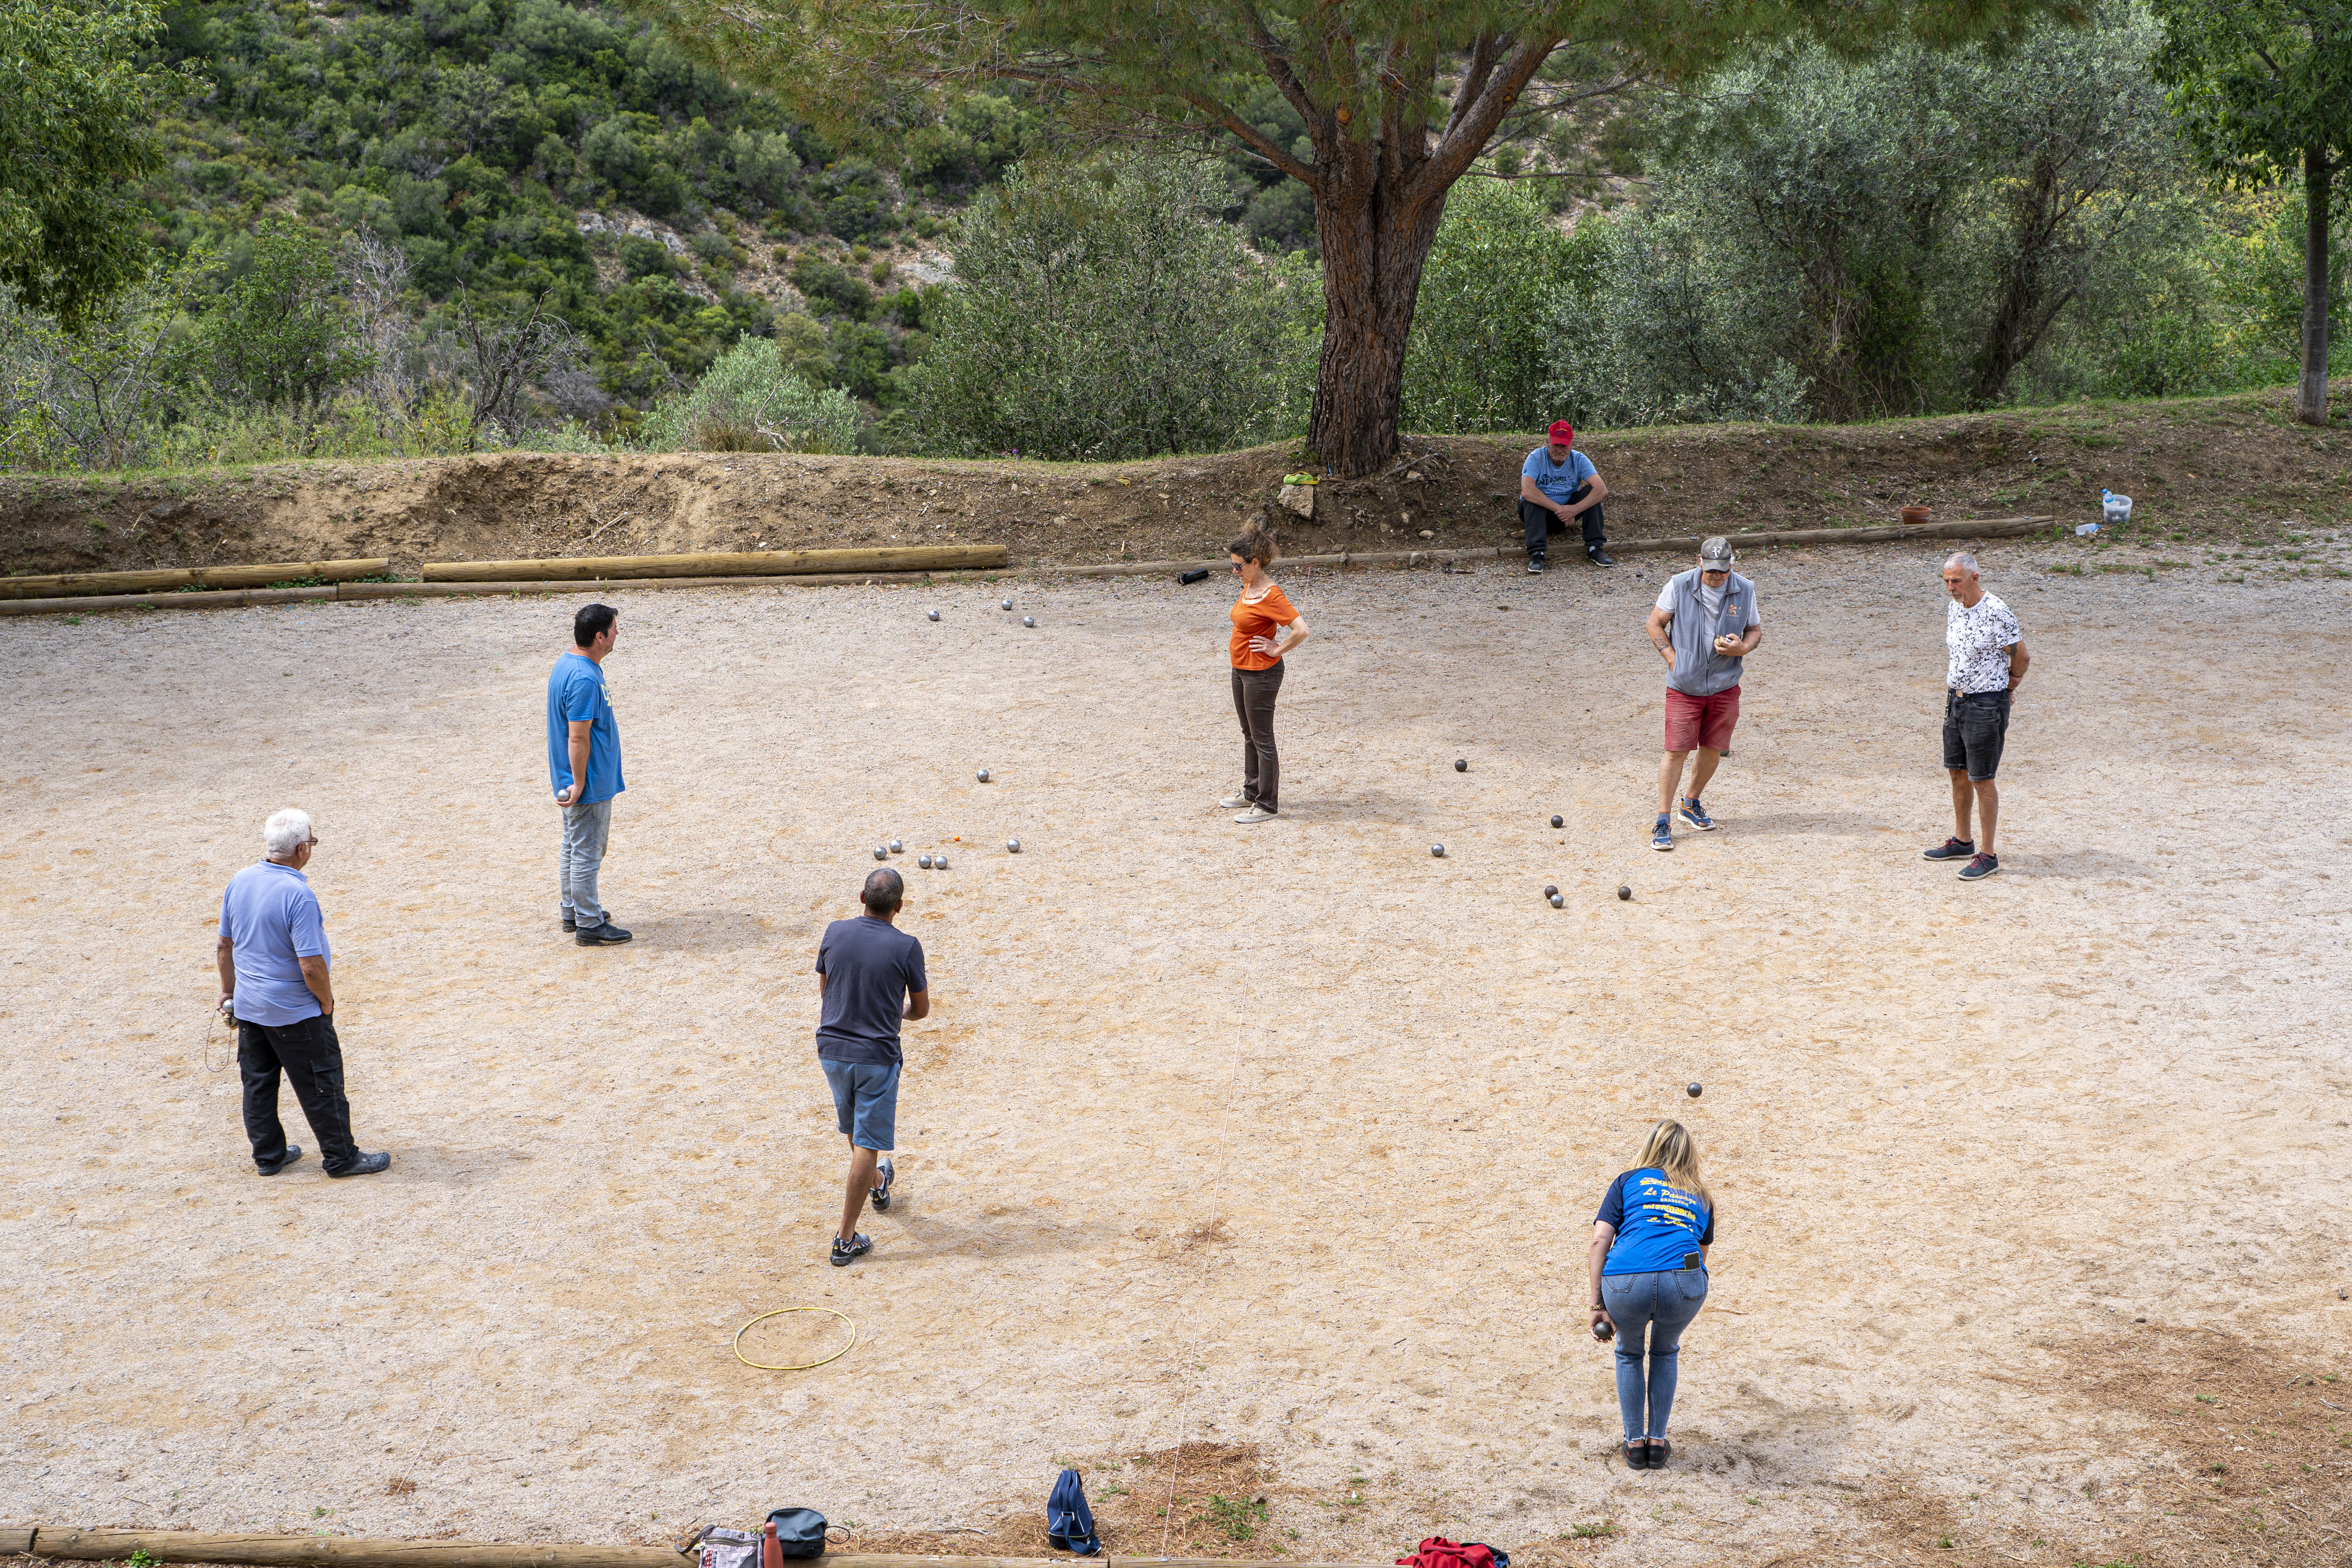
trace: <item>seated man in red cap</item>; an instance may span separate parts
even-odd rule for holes
[[[1614,566],[1605,551],[1601,503],[1609,490],[1588,457],[1573,449],[1574,430],[1568,421],[1559,420],[1549,426],[1549,445],[1530,452],[1522,468],[1517,510],[1525,530],[1528,573],[1538,574],[1545,569],[1548,534],[1566,531],[1570,522],[1580,522],[1587,556],[1597,566]]]

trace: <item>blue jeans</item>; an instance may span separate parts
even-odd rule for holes
[[[559,854],[560,910],[562,918],[574,920],[578,929],[592,930],[604,923],[606,914],[597,897],[597,877],[609,838],[613,797],[604,800],[562,807],[562,826]]]
[[[1665,1437],[1676,1385],[1679,1337],[1705,1303],[1708,1280],[1705,1268],[1603,1276],[1602,1298],[1615,1329],[1616,1378],[1624,1432],[1628,1439]],[[1647,1416],[1644,1420],[1644,1353],[1645,1338]]]

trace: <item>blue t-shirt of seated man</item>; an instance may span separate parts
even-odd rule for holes
[[[1594,1219],[1611,1226],[1617,1232],[1601,1271],[1606,1276],[1683,1269],[1685,1258],[1714,1240],[1712,1207],[1697,1195],[1670,1184],[1662,1170],[1654,1167],[1624,1171],[1612,1184]]]
[[[929,990],[924,954],[919,940],[887,921],[867,915],[831,922],[821,942],[815,970],[825,978],[816,1039],[821,1060],[888,1065],[902,1061],[900,1037],[904,1003],[910,994]]]
[[[1547,445],[1534,449],[1523,463],[1522,475],[1533,480],[1539,490],[1557,503],[1566,504],[1579,488],[1596,476],[1595,467],[1580,450],[1570,447],[1564,462],[1557,465],[1551,463]]]
[[[291,867],[265,859],[239,871],[231,879],[224,896],[219,934],[231,942],[235,981],[233,1010],[238,1021],[278,1028],[320,1016],[322,1009],[302,976],[299,959],[310,956],[332,963],[320,904],[305,876]]]
[[[586,787],[577,804],[591,804],[609,799],[625,791],[617,724],[601,666],[583,655],[570,651],[559,658],[550,677],[546,707],[549,756],[553,792],[560,795],[572,784],[569,746],[569,722],[583,720],[591,723]]]

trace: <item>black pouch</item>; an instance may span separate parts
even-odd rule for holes
[[[1694,1251],[1684,1254],[1682,1261],[1682,1268],[1685,1270],[1696,1269],[1703,1267],[1705,1260],[1703,1252]]]
[[[787,1559],[806,1559],[820,1556],[825,1549],[827,1522],[822,1514],[805,1507],[788,1507],[773,1510],[767,1517],[767,1521],[774,1525],[782,1556]]]

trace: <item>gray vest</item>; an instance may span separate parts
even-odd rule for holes
[[[1675,661],[1667,685],[1692,697],[1707,697],[1728,689],[1740,682],[1744,659],[1715,654],[1712,642],[1718,634],[1739,637],[1757,620],[1753,584],[1735,572],[1727,577],[1719,614],[1710,621],[1705,604],[1698,568],[1678,574],[1667,585],[1671,597],[1669,634]]]

